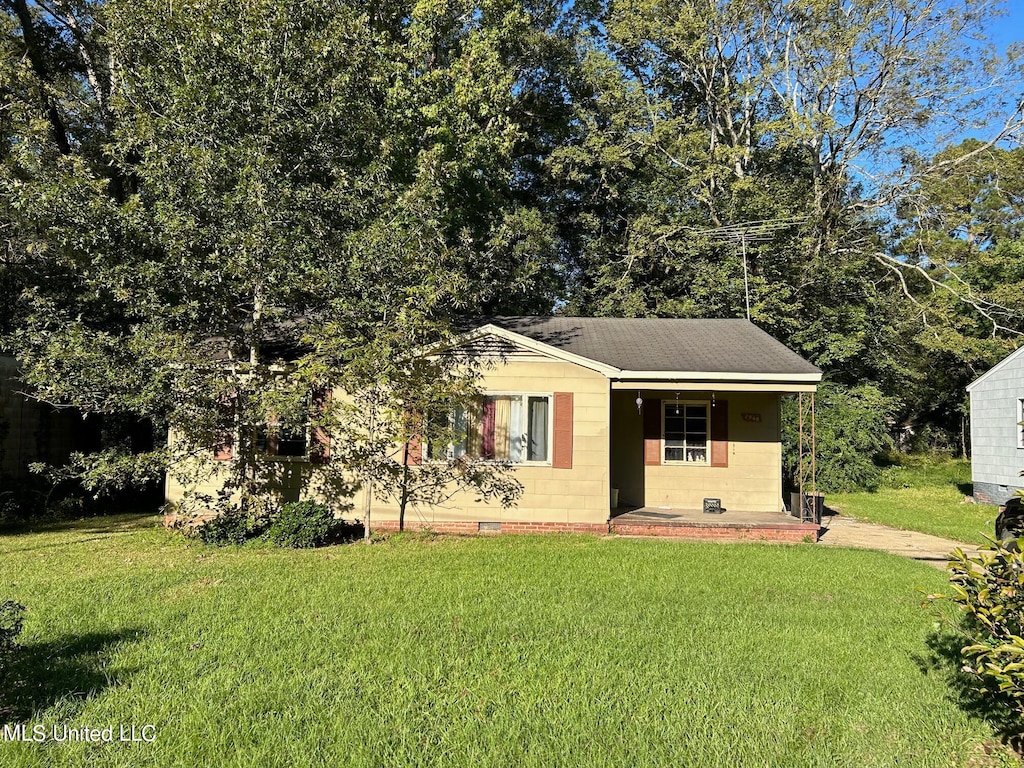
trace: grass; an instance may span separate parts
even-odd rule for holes
[[[826,504],[844,515],[901,529],[918,531],[971,544],[981,544],[994,534],[994,522],[999,508],[992,505],[962,503],[971,492],[971,470],[970,461],[909,456],[903,458],[904,464],[886,468],[882,486],[877,491],[827,495]]]
[[[946,578],[935,569],[881,553],[809,546],[731,545],[571,536],[415,539],[302,551],[249,548],[210,549],[156,528],[152,517],[78,522],[0,537],[0,595],[28,605],[22,682],[7,702],[23,722],[53,726],[156,725],[155,743],[0,744],[0,764],[7,766],[286,766],[324,765],[625,766],[967,766],[1016,764],[993,739],[991,729],[956,705],[944,673],[930,667],[925,643],[935,616],[920,607],[920,590],[939,590]]]

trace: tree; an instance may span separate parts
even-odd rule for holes
[[[896,222],[893,252],[906,276],[901,280],[909,310],[908,338],[912,339],[915,369],[927,374],[907,388],[906,399],[913,410],[960,437],[962,453],[966,454],[967,384],[1013,350],[1024,331],[1024,309],[1020,301],[1024,286],[1024,149],[992,147],[972,138],[918,161],[921,165],[947,168],[942,175],[924,175],[903,199]]]
[[[373,345],[386,345],[387,349],[365,350],[346,370],[345,388],[358,394],[339,404],[341,466],[360,479],[364,492],[364,531],[370,536],[371,497],[388,499],[398,505],[400,530],[404,530],[408,511],[422,505],[440,505],[459,492],[473,492],[482,500],[495,500],[505,507],[512,505],[522,492],[522,485],[512,476],[509,462],[492,461],[468,452],[458,454],[446,450],[450,446],[467,442],[469,425],[450,419],[452,413],[471,411],[481,395],[477,386],[482,363],[461,353],[458,345],[431,344],[429,355],[393,356],[395,343],[401,350],[407,316],[396,318],[397,327],[389,334],[378,334]]]
[[[961,316],[985,319],[984,277],[943,279],[933,268],[922,273],[897,247],[893,222],[925,186],[965,172],[973,155],[919,158],[920,146],[985,129],[989,136],[974,148],[983,151],[1019,134],[1022,119],[1016,58],[1002,60],[983,44],[986,28],[998,18],[998,4],[982,0],[890,0],[880,3],[851,0],[841,3],[661,2],[576,4],[591,32],[576,72],[575,133],[549,164],[563,184],[564,234],[571,244],[569,307],[582,313],[683,316],[743,316],[748,302],[751,319],[829,371],[832,380],[852,388],[871,382],[887,395],[903,398],[902,418],[935,418],[934,401],[945,401],[944,382],[933,385],[935,359],[921,353],[922,325],[915,301],[931,288],[964,307]],[[943,336],[952,329],[933,310],[927,332]],[[1010,263],[1002,260],[994,272],[1008,269],[1008,296],[1016,283]],[[996,302],[1015,313],[1020,302]]]
[[[875,490],[883,474],[873,459],[893,447],[887,423],[892,414],[894,402],[874,386],[844,387],[825,380],[819,387],[816,397],[816,490],[828,493],[840,493],[863,489]],[[798,414],[795,398],[788,398],[783,405],[783,434],[784,471],[789,484],[795,488],[798,477]],[[805,423],[806,431],[811,428]]]
[[[391,398],[401,391],[395,360],[406,360],[424,344],[445,339],[453,315],[494,306],[528,306],[550,289],[551,277],[543,262],[551,240],[543,215],[517,199],[509,171],[523,127],[518,120],[534,52],[521,41],[543,35],[517,2],[354,4],[261,1],[243,5],[203,0],[172,4],[144,2],[40,6],[7,17],[7,72],[20,100],[8,122],[2,182],[11,261],[3,266],[18,286],[17,318],[8,318],[3,345],[17,353],[36,397],[93,413],[130,413],[152,419],[158,434],[170,429],[197,453],[209,454],[232,433],[236,457],[229,489],[254,499],[276,481],[259,457],[259,443],[308,421],[310,393],[339,385],[354,394],[368,382]],[[145,456],[127,456],[120,450],[76,458],[73,469],[97,486],[139,470],[195,473],[179,449],[163,446]],[[18,57],[41,35],[47,66],[27,68]],[[73,115],[82,129],[67,129]]]

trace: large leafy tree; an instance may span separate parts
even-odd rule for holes
[[[920,158],[917,148],[973,132],[989,134],[979,151],[1013,139],[1021,129],[1020,79],[1015,58],[1002,59],[984,45],[987,26],[998,20],[999,4],[985,0],[898,0],[827,3],[616,1],[575,4],[585,35],[575,81],[573,136],[553,154],[549,166],[563,186],[564,235],[571,244],[569,306],[576,311],[628,315],[741,316],[749,309],[750,317],[827,369],[834,383],[853,388],[869,382],[903,401],[900,416],[936,417],[928,391],[957,383],[934,381],[935,358],[922,354],[919,299],[926,276],[895,244],[893,224],[907,204],[933,185],[971,172],[968,153]],[[985,308],[990,301],[1015,313],[1019,303],[985,294],[984,281],[1004,280],[1009,294],[1017,287],[1006,259],[984,277],[959,267],[940,274],[933,268],[953,253],[929,252],[931,286],[960,308],[946,319],[969,317],[1002,335],[1012,326]],[[946,333],[951,327],[933,312],[928,333]]]
[[[906,275],[902,283],[908,310],[907,333],[920,375],[906,393],[909,410],[923,416],[923,421],[941,426],[958,435],[966,450],[966,385],[1018,345],[1024,332],[1024,173],[1024,149],[991,146],[971,138],[916,163],[945,169],[943,173],[924,175],[902,200],[896,225],[894,253]]]
[[[268,478],[253,450],[270,413],[276,430],[307,418],[309,391],[334,386],[398,393],[404,369],[394,362],[446,336],[452,315],[494,308],[536,309],[553,299],[554,273],[546,259],[554,242],[544,215],[521,198],[522,177],[513,173],[531,120],[543,120],[543,97],[529,93],[529,79],[543,58],[544,18],[534,21],[518,2],[359,3],[195,0],[187,3],[13,4],[7,17],[4,83],[17,107],[5,113],[7,139],[2,178],[10,290],[5,345],[17,353],[37,397],[90,412],[135,414],[188,436],[186,443],[207,452],[235,430],[237,486],[254,494]],[[171,452],[161,449],[129,461],[118,451],[77,459],[76,470],[94,484],[137,471],[144,459],[155,473],[169,464]],[[463,374],[428,381],[437,390],[465,391]],[[380,440],[401,438],[377,426]]]

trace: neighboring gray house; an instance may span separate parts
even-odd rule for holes
[[[1024,487],[1024,429],[1021,423],[1024,419],[1024,345],[966,387],[970,397],[973,491],[975,499],[983,503],[1002,504]]]

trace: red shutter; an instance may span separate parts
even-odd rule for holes
[[[410,466],[418,466],[422,464],[422,445],[420,433],[422,429],[421,423],[422,419],[418,411],[406,411],[406,417],[408,430],[411,434],[406,444],[404,453],[405,463]]]
[[[213,456],[214,460],[221,461],[228,461],[232,459],[233,455],[233,435],[229,434],[220,435],[220,442],[214,447]]]
[[[271,456],[277,456],[279,452],[280,434],[280,424],[276,417],[273,417],[264,428],[266,431],[266,455]]]
[[[312,402],[312,415],[314,422],[311,431],[311,441],[309,456],[311,463],[318,464],[324,464],[330,462],[330,437],[327,427],[322,423],[324,415],[329,405],[331,397],[331,388],[321,388],[313,391]]]
[[[555,392],[554,397],[552,463],[552,467],[559,468],[571,469],[573,456],[573,392]]]
[[[711,426],[711,467],[729,467],[728,418],[728,400],[717,400],[712,403],[710,420]]]
[[[660,465],[662,461],[662,451],[661,447],[662,433],[662,400],[658,399],[644,400],[643,408],[644,465]]]
[[[495,420],[496,404],[493,397],[485,397],[482,406],[481,421],[482,419],[482,449],[481,458],[489,460],[495,458]]]
[[[217,436],[217,441],[213,449],[213,458],[217,461],[230,461],[233,457],[233,444],[234,432],[232,427]],[[235,398],[233,394],[225,394],[220,399],[220,415],[226,421],[233,425],[235,412]]]
[[[407,464],[411,466],[418,466],[422,464],[422,446],[420,438],[417,434],[408,439],[407,448]]]

